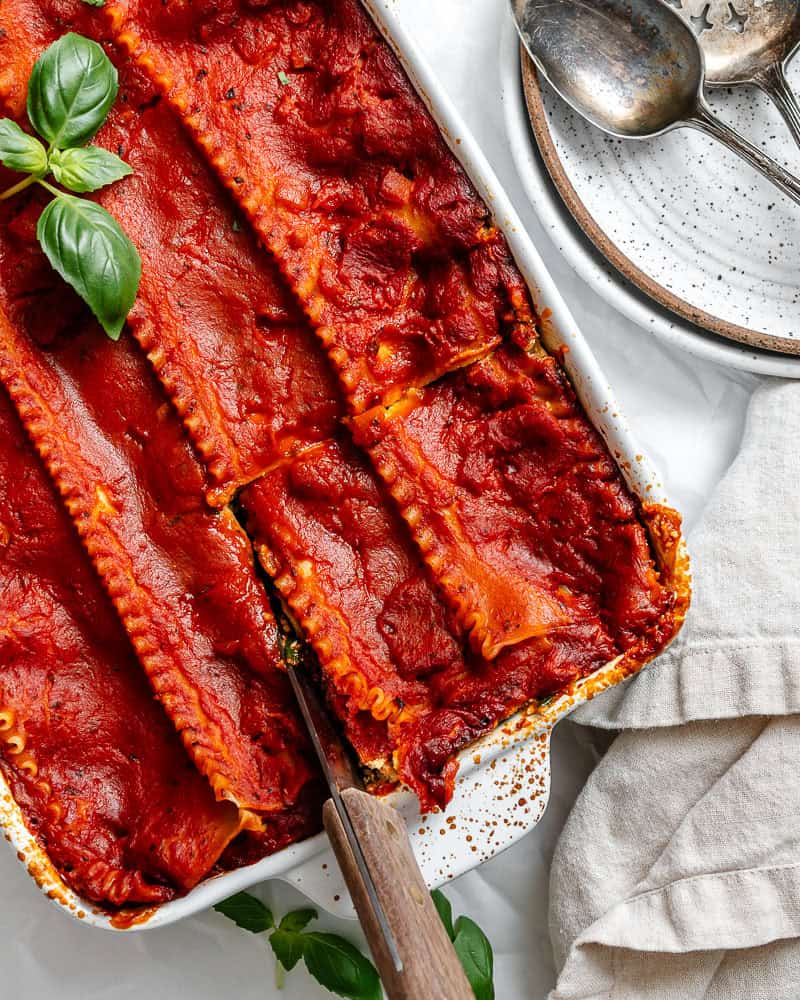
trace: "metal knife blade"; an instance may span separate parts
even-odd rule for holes
[[[340,792],[348,788],[363,788],[363,783],[351,755],[344,745],[313,683],[303,670],[295,665],[288,665],[288,673],[292,687],[313,746],[318,757],[335,807],[344,828],[348,844],[364,884],[383,936],[387,948],[397,972],[403,972],[403,963],[384,910],[379,900],[375,885],[359,841]]]

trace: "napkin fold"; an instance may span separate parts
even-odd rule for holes
[[[551,873],[550,928],[559,977],[549,1000],[737,1000],[777,1000],[800,997],[800,443],[800,385],[772,379],[759,385],[751,400],[741,451],[714,495],[690,544],[693,560],[694,602],[682,633],[667,653],[639,676],[574,712],[573,721],[622,732],[591,776],[575,806],[557,846]]]

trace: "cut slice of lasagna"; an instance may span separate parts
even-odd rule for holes
[[[321,445],[254,483],[240,495],[248,526],[262,561],[317,654],[328,696],[362,762],[373,772],[376,784],[400,778],[418,794],[423,810],[443,807],[452,795],[457,751],[536,698],[544,697],[613,659],[620,652],[596,615],[562,626],[549,634],[522,642],[490,661],[470,649],[465,628],[438,595],[427,570],[376,475],[351,443],[341,438]]]

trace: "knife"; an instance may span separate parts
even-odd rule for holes
[[[294,664],[287,667],[293,690],[331,793],[323,808],[324,825],[348,888],[389,1000],[474,1000],[474,994],[420,872],[409,841],[404,820],[393,807],[366,792],[359,775],[332,722],[311,680]]]

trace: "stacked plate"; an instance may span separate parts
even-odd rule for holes
[[[695,130],[683,129],[643,143],[612,139],[586,122],[538,79],[528,56],[521,57],[517,37],[509,17],[502,44],[501,67],[506,123],[512,152],[525,189],[552,238],[574,269],[611,304],[643,327],[696,354],[724,363],[766,374],[800,377],[800,209],[723,147]],[[772,104],[752,87],[710,92],[710,102],[720,115],[793,171],[800,174],[800,152]],[[789,76],[800,85],[800,59]]]

